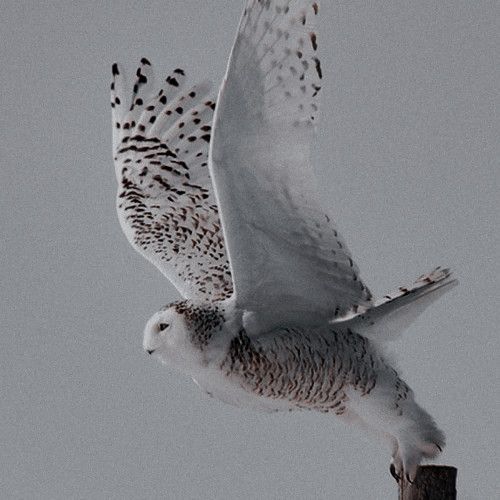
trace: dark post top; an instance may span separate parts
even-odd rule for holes
[[[405,480],[400,481],[399,485],[400,489],[399,494],[399,500],[456,500],[456,484],[457,468],[446,466],[422,466],[418,468],[415,480],[413,485]]]

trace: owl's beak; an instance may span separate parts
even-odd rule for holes
[[[152,355],[155,351],[155,349],[151,349],[153,350],[146,350],[146,352],[150,355]]]

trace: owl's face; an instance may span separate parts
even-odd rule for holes
[[[147,353],[156,357],[164,364],[173,365],[183,369],[189,368],[190,364],[199,362],[199,353],[194,348],[190,340],[190,332],[183,314],[175,310],[175,304],[154,314],[147,323],[144,331],[143,348]]]

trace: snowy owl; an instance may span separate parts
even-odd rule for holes
[[[356,266],[332,219],[320,205],[310,157],[322,78],[315,25],[320,3],[309,0],[248,0],[239,26],[226,73],[216,101],[210,98],[210,83],[185,87],[185,71],[176,68],[155,91],[150,61],[142,59],[132,88],[127,91],[122,70],[113,64],[112,100],[114,161],[118,183],[117,208],[121,225],[130,243],[175,285],[183,299],[159,310],[145,325],[143,348],[154,357],[187,373],[209,394],[231,404],[269,411],[310,409],[333,414],[385,436],[392,452],[391,473],[397,478],[413,479],[420,460],[438,455],[444,445],[444,437],[428,413],[415,402],[413,392],[384,357],[383,342],[400,334],[426,307],[455,284],[448,270],[439,268],[418,278],[414,283],[376,300],[362,281]]]

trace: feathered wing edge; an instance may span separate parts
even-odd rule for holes
[[[452,277],[450,269],[442,269],[438,267],[431,272],[420,276],[412,285],[404,286],[376,301],[373,307],[356,311],[348,317],[341,318],[333,323],[350,329],[378,342],[388,341],[397,339],[417,318],[425,309],[457,285],[458,281]]]

